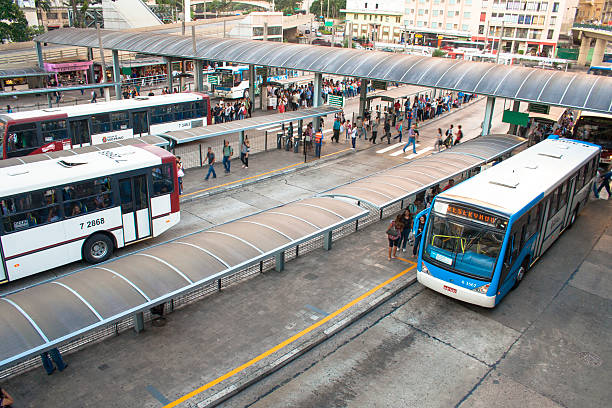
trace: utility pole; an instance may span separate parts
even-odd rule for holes
[[[95,26],[97,34],[99,46],[99,51],[101,59],[101,65],[102,69],[101,78],[101,83],[106,83],[106,67],[104,55],[104,51],[102,43],[102,39],[99,24],[96,16]],[[105,97],[105,101],[110,102],[110,90],[108,87],[104,87],[103,91]]]
[[[329,14],[330,0],[328,0],[327,3],[327,19],[329,19]],[[319,0],[321,1],[323,0]]]
[[[501,45],[504,29],[504,21],[502,21],[502,22],[499,39],[497,51],[496,62],[497,65],[499,62],[499,58],[501,51]]]

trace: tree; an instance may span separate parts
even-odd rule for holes
[[[50,10],[50,0],[35,0],[35,5],[37,16],[38,26],[41,27],[43,26],[42,17],[42,11],[46,12]]]
[[[315,0],[314,0],[310,8],[311,13],[317,16],[321,15],[327,16],[328,5],[328,1],[329,1],[329,18],[336,18],[340,17],[340,10],[346,8],[346,0],[324,0],[323,0],[322,7],[321,9],[321,0]]]
[[[444,57],[446,54],[446,52],[440,49],[435,49],[432,54],[433,57]]]
[[[275,4],[275,10],[273,11],[280,11],[284,13],[282,14],[289,15],[295,14],[295,9],[299,9],[298,4],[298,3],[302,3],[300,1],[296,0],[276,0],[274,4]]]
[[[85,19],[85,14],[88,8],[89,4],[89,0],[68,0],[64,2],[64,5],[71,8],[73,16],[73,27],[84,27]]]
[[[213,0],[208,6],[207,4],[208,11],[216,12],[217,14],[222,13],[230,9],[232,1],[230,0]]]
[[[12,0],[0,0],[0,41],[5,41],[6,40],[15,42],[26,41],[30,40],[30,33],[28,29],[27,21],[24,14],[16,3]]]

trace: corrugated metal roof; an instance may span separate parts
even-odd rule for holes
[[[513,150],[526,142],[523,138],[511,135],[490,135],[485,137],[480,137],[457,145],[452,148],[375,174],[330,190],[319,195],[334,197],[345,197],[369,204],[378,209],[382,209],[390,205],[426,190],[448,179],[475,167],[495,159]]]
[[[322,197],[299,200],[193,234],[65,276],[53,281],[0,297],[0,367],[28,357],[97,328],[104,326],[245,268],[280,252],[350,223],[366,215],[368,211],[347,202]]]
[[[0,69],[0,79],[11,78],[29,77],[36,76],[46,76],[50,74],[43,69],[36,67],[28,67],[26,68],[12,68]]]
[[[185,143],[238,132],[274,125],[337,113],[342,111],[340,108],[326,105],[318,107],[302,109],[283,113],[253,117],[241,120],[183,130],[171,131],[159,135],[165,138],[171,139],[178,144]]]
[[[458,60],[352,49],[238,39],[225,39],[197,36],[197,46],[194,54],[191,37],[145,33],[119,32],[102,30],[104,48],[180,58],[214,60],[259,65],[366,78],[461,91],[490,96],[536,102],[607,113],[612,113],[612,77],[594,76],[585,74]],[[68,28],[50,31],[37,37],[34,41],[58,44],[91,47],[98,47],[96,30]]]

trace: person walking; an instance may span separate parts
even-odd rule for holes
[[[230,162],[231,158],[233,155],[233,149],[230,145],[228,140],[224,140],[223,154],[223,158],[222,161],[225,171],[225,173],[230,173],[230,168],[231,164]]]
[[[180,156],[177,156],[176,160],[177,168],[177,174],[179,186],[179,194],[183,194],[183,179],[184,175],[183,164]]]
[[[386,138],[387,138],[388,142],[390,145],[391,135],[390,131],[391,127],[389,118],[385,118],[385,121],[383,129],[384,129],[384,134],[383,139]]]
[[[398,133],[393,139],[395,139],[394,140],[399,138],[399,141],[401,144],[402,140],[402,130],[403,122],[400,121],[397,127]]]
[[[12,113],[13,111],[10,105],[7,104],[7,108],[6,109],[7,113]]]
[[[215,155],[210,146],[209,145],[208,150],[206,155],[206,159],[207,161],[209,166],[207,174],[204,180],[208,180],[211,174],[212,174],[213,178],[217,177],[214,169],[215,159]]]
[[[414,124],[412,128],[408,130],[408,143],[403,147],[403,151],[405,154],[405,151],[411,143],[413,147],[413,153],[416,154],[416,131],[415,133],[416,124]]]
[[[393,221],[391,221],[390,225],[386,232],[387,234],[389,247],[388,252],[388,260],[391,260],[392,258],[396,258],[396,255],[399,244],[399,240],[401,239],[401,232],[404,226],[403,223],[403,217],[400,213]]]
[[[380,117],[377,115],[372,121],[372,135],[370,139],[370,141],[374,144],[376,144],[376,139],[377,137],[380,124]]]
[[[442,147],[444,144],[442,129],[440,128],[438,128],[437,138],[434,146],[437,152],[440,152]]]
[[[400,242],[398,245],[398,249],[401,245],[402,252],[406,252],[406,247],[409,240],[411,229],[412,231],[413,220],[413,216],[407,207],[403,213],[403,222],[404,226],[402,229],[400,238]]]
[[[605,188],[608,194],[608,198],[609,200],[612,195],[610,188],[610,181],[612,178],[612,171],[608,171],[608,172],[602,175],[601,178],[601,182],[596,191],[595,192],[595,197],[599,199],[599,194],[602,189]]]
[[[459,125],[458,126],[457,134],[455,138],[454,145],[456,145],[460,143],[463,136],[462,129],[461,131],[462,127],[463,126]]]
[[[416,226],[415,239],[413,247],[413,258],[416,258],[420,244],[421,239],[425,224],[425,216],[421,216],[418,220],[418,225]]]
[[[250,142],[247,136],[245,135],[243,142],[241,146],[241,157],[240,157],[242,164],[243,162],[242,168],[244,168],[248,169],[248,160],[250,148]]]
[[[93,103],[96,103],[97,101],[97,94],[95,90],[92,90],[91,94],[92,98],[91,96],[91,101],[89,102]]]
[[[60,353],[56,347],[50,350],[44,352],[40,355],[44,367],[48,375],[51,375],[56,369],[56,365],[58,371],[62,372],[62,371],[69,366],[64,362]],[[55,366],[52,364],[55,363]]]
[[[0,388],[0,408],[10,408],[13,403],[14,405],[14,401],[13,399],[4,388]]]

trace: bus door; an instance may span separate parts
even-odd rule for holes
[[[149,128],[148,111],[138,111],[136,112],[132,112],[133,130],[134,136],[138,136],[138,137],[149,134]]]
[[[69,128],[72,145],[73,148],[88,146],[91,144],[91,137],[89,129],[89,119],[76,119],[69,121]]]
[[[119,179],[119,189],[123,224],[124,242],[127,243],[145,238],[151,236],[151,232],[149,202],[149,198],[146,174],[139,174],[130,177]]]
[[[0,256],[0,283],[6,281],[7,279],[6,267],[5,266],[4,258],[1,253]]]

